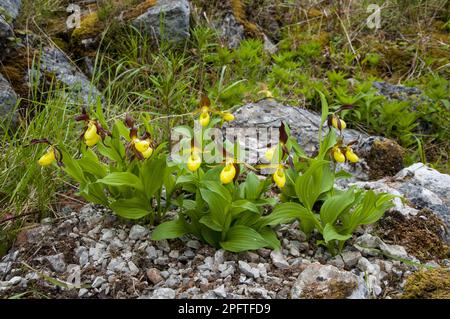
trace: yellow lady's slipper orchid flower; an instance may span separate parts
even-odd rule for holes
[[[224,112],[223,114],[222,112],[222,117],[224,121],[229,122],[233,121],[235,119],[234,115],[228,112]]]
[[[273,175],[273,178],[276,184],[279,188],[283,188],[284,187],[286,182],[286,178],[284,170],[282,167],[279,167]]]
[[[267,161],[271,162],[273,159],[275,151],[278,148],[275,146],[271,148],[266,151],[265,155],[264,155]]]
[[[136,138],[135,140],[134,138],[134,143],[136,150],[142,153],[146,152],[149,149],[150,145],[150,141],[146,140],[141,140]]]
[[[97,130],[97,128],[95,124],[91,122],[88,125],[88,127],[84,135],[85,140],[90,140],[95,138],[95,135],[98,135]]]
[[[339,120],[340,122],[341,129],[340,127],[340,129],[343,130],[346,128],[346,122],[341,119],[339,119],[335,116],[333,116],[332,120],[332,124],[334,128],[339,129],[339,128],[338,123]]]
[[[96,133],[93,137],[89,139],[85,139],[85,142],[88,147],[90,147],[94,146],[101,140],[101,136]]]
[[[209,124],[210,120],[210,116],[208,112],[203,112],[200,114],[200,118],[199,120],[202,127],[206,127]]]
[[[201,164],[202,163],[201,158],[196,152],[193,152],[189,157],[188,161],[187,166],[188,169],[193,172],[197,171]]]
[[[147,150],[146,150],[142,152],[141,153],[145,159],[147,159],[152,155],[153,151],[154,150],[150,147],[148,147]]]
[[[48,166],[52,164],[55,160],[55,155],[53,147],[50,147],[47,152],[43,155],[41,157],[38,161],[38,164],[42,166]]]
[[[97,127],[94,122],[89,122],[88,127],[84,135],[85,142],[88,147],[91,147],[95,145],[101,140],[101,136],[98,133]]]
[[[203,106],[201,109],[201,113],[208,113],[209,111],[209,107],[207,106]]]
[[[236,174],[236,168],[235,168],[233,163],[229,163],[223,168],[220,174],[220,181],[224,184],[228,184],[232,182]]]
[[[350,147],[347,147],[346,149],[345,156],[351,163],[355,163],[359,162],[359,158],[353,151]]]
[[[345,157],[343,153],[342,152],[339,147],[334,147],[332,151],[333,157],[334,158],[336,162],[342,163],[345,162]]]

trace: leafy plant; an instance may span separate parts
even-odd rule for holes
[[[264,193],[271,184],[270,179],[261,180],[253,173],[249,173],[244,182],[224,185],[219,181],[220,171],[224,168],[220,166],[205,172],[200,169],[197,176],[181,176],[177,181],[177,185],[182,185],[184,189],[191,192],[195,191],[193,199],[179,199],[180,213],[177,219],[159,225],[153,232],[152,239],[157,240],[177,237],[190,233],[212,246],[235,252],[258,249],[264,247],[269,247],[277,250],[280,246],[275,232],[269,227],[284,221],[282,217],[275,219],[270,215],[263,216],[263,205],[274,204],[274,199],[265,198]]]
[[[319,135],[320,145],[319,152],[316,157],[308,160],[306,167],[294,162],[294,158],[291,158],[291,167],[287,173],[287,184],[282,190],[282,199],[284,203],[276,205],[272,213],[273,218],[282,217],[286,219],[299,219],[302,230],[309,236],[315,230],[321,234],[322,238],[317,242],[326,246],[332,254],[343,249],[345,243],[359,226],[373,223],[383,216],[384,212],[393,206],[392,200],[395,196],[387,194],[376,194],[372,191],[357,190],[354,186],[344,191],[335,188],[334,184],[336,179],[349,176],[345,172],[333,170],[331,161],[326,158],[330,158],[337,162],[342,162],[346,160],[350,162],[357,162],[358,158],[351,149],[352,141],[345,146],[342,137],[336,135],[334,128],[338,128],[341,132],[345,127],[344,122],[337,124],[340,120],[335,113],[330,115],[325,96],[320,92],[322,103],[322,124],[324,124],[327,118],[330,128],[327,134],[322,140]]]
[[[82,134],[84,141],[81,147],[79,156],[73,158],[68,152],[63,145],[50,145],[47,151],[38,162],[43,166],[47,166],[56,161],[69,176],[79,183],[79,190],[78,195],[93,203],[107,206],[119,216],[130,219],[138,219],[150,215],[150,223],[160,220],[170,206],[170,199],[174,188],[175,178],[167,164],[167,156],[164,151],[165,144],[156,145],[146,131],[142,137],[138,137],[138,130],[131,118],[127,118],[126,124],[121,121],[115,121],[111,133],[106,130],[107,125],[99,108],[97,113],[98,119],[92,119],[85,112],[76,119],[87,122],[87,127]],[[47,140],[42,140],[34,142],[51,144]],[[166,201],[166,205],[162,205],[163,192]],[[95,146],[97,153],[93,150]]]
[[[308,169],[301,175],[297,175],[293,185],[294,194],[285,194],[289,201],[276,206],[272,214],[276,216],[288,216],[292,218],[298,218],[301,222],[301,228],[305,233],[310,235],[315,228],[324,238],[317,243],[325,245],[333,253],[342,250],[346,241],[351,238],[354,231],[360,226],[374,223],[383,216],[384,212],[393,206],[392,200],[395,196],[387,194],[376,194],[372,191],[357,190],[353,187],[345,191],[341,191],[334,188],[335,174],[331,170],[329,161],[314,159]]]

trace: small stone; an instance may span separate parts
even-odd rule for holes
[[[158,257],[158,258],[154,260],[154,264],[157,265],[165,265],[169,264],[169,258],[167,257]]]
[[[9,280],[9,284],[12,286],[18,285],[21,281],[22,283],[23,278],[19,276],[15,276],[13,277]]]
[[[369,260],[364,257],[361,257],[358,262],[358,267],[360,270],[369,274],[378,275],[380,272],[380,266],[375,264],[372,264]]]
[[[346,266],[350,268],[354,267],[358,262],[361,257],[362,257],[360,252],[358,251],[345,251],[341,253],[341,256]]]
[[[129,235],[129,238],[133,240],[136,240],[143,239],[147,236],[149,232],[148,229],[140,225],[136,224],[131,228]]]
[[[409,259],[407,260],[418,261],[413,257],[409,256],[404,247],[399,245],[389,245],[382,242],[380,246],[381,251],[392,258]]]
[[[151,298],[152,299],[175,299],[176,294],[174,290],[170,288],[159,288],[154,290],[152,295]]]
[[[219,264],[223,264],[225,260],[224,253],[225,255],[225,251],[223,249],[219,249],[221,250],[216,251],[214,257],[214,264],[219,265]]]
[[[89,292],[88,289],[83,288],[82,287],[79,291],[78,297],[80,298],[84,296]]]
[[[240,260],[238,263],[239,269],[241,272],[242,273],[249,277],[258,278],[260,277],[259,269],[251,267],[248,263],[245,262]]]
[[[122,241],[126,240],[127,236],[127,233],[122,229],[121,229],[117,231],[117,237]]]
[[[130,270],[130,274],[133,276],[137,275],[139,272],[139,268],[131,261],[128,262],[128,267]]]
[[[214,267],[214,261],[213,257],[209,256],[204,259],[203,264],[199,265],[197,268],[202,271],[205,270],[212,270]]]
[[[52,270],[59,273],[63,273],[66,269],[66,264],[64,260],[64,254],[60,253],[55,255],[45,257],[45,258],[49,263]]]
[[[146,248],[146,252],[149,258],[150,259],[152,260],[157,258],[158,257],[156,249],[154,246],[150,246]]]
[[[107,281],[101,276],[99,276],[95,278],[91,286],[93,287],[91,288],[97,288],[99,287]]]
[[[219,265],[218,269],[220,272],[220,276],[221,278],[225,278],[229,276],[234,274],[235,270],[234,262],[229,262],[231,263],[226,263]]]
[[[257,263],[259,260],[259,255],[253,252],[248,251],[250,252],[244,252],[244,257],[248,262],[253,263]]]
[[[250,294],[255,295],[264,299],[269,299],[268,291],[264,288],[260,287],[249,287],[248,292]]]
[[[7,274],[8,273],[9,273],[12,264],[9,262],[4,262],[0,263],[0,277],[2,277],[2,276]]]
[[[126,262],[120,257],[116,257],[118,258],[112,258],[107,267],[107,269],[112,271],[115,272],[126,272],[128,271]]]
[[[180,283],[180,281],[177,275],[172,275],[166,280],[165,285],[170,288],[178,288]]]
[[[159,242],[158,240],[156,244],[159,249],[162,250],[162,251],[167,253],[171,251],[170,245],[169,244],[167,240],[160,240]]]
[[[101,230],[103,226],[104,225],[100,224],[96,226],[87,233],[88,237],[93,238],[97,237],[98,234]]]
[[[198,250],[201,246],[200,242],[196,240],[189,240],[186,244],[187,247]]]
[[[161,275],[159,270],[156,268],[151,268],[147,270],[146,275],[147,273],[147,278],[155,285],[162,281],[163,281],[163,279]]]
[[[75,251],[75,256],[79,258],[79,264],[82,266],[86,265],[89,261],[89,254],[87,248],[83,246],[81,246],[76,248],[75,247],[74,253]]]
[[[268,277],[267,276],[267,269],[265,265],[266,264],[261,263],[260,262],[257,266],[258,269],[261,277],[264,278]]]
[[[191,259],[195,257],[196,256],[194,252],[190,249],[188,249],[183,252],[183,256],[187,259]]]
[[[260,249],[258,249],[258,253],[261,257],[266,258],[270,256],[271,252],[271,250],[270,249],[262,248]]]
[[[299,252],[298,248],[297,248],[293,246],[291,246],[289,250],[290,255],[291,255],[295,257],[299,257],[300,256],[300,252]]]
[[[101,240],[104,241],[109,242],[114,238],[115,234],[114,230],[110,229],[104,229],[102,230],[103,236],[102,234]]]
[[[46,217],[48,218],[45,218],[41,220],[41,224],[52,224],[53,221],[51,217]]]
[[[225,289],[225,287],[226,286],[222,285],[213,290],[214,293],[218,296],[222,298],[226,298],[227,297],[227,293]]]
[[[124,246],[123,241],[116,237],[110,242],[110,245],[108,246],[108,250],[115,250],[117,251],[124,248]]]
[[[289,267],[289,264],[284,257],[280,251],[272,251],[270,254],[270,256],[275,267],[282,269],[285,269]]]
[[[336,256],[328,262],[330,264],[340,269],[343,269],[345,266],[345,264],[341,256],[337,255],[339,256]]]
[[[171,252],[170,250],[169,257],[172,258],[177,259],[179,256],[179,251],[177,250],[172,250]]]
[[[95,243],[95,247],[91,247],[89,250],[89,256],[91,256],[93,261],[96,262],[98,261],[101,262],[105,256],[106,250],[106,245],[100,242]]]

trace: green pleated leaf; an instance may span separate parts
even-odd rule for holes
[[[256,250],[268,246],[268,242],[262,237],[262,235],[252,228],[242,225],[237,225],[230,228],[227,234],[226,240],[221,242],[220,244],[223,249],[233,252],[240,252],[250,250]]]

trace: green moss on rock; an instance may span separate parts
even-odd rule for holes
[[[404,292],[401,297],[404,299],[450,299],[450,269],[438,268],[440,269],[426,270],[422,270],[411,275],[407,280],[404,288]]]

